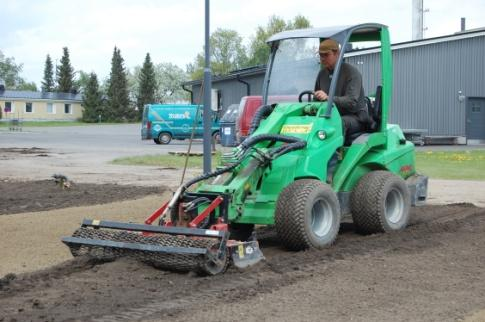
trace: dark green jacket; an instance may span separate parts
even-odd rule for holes
[[[343,62],[340,71],[340,75],[335,92],[334,101],[341,115],[357,115],[360,121],[365,121],[367,114],[367,110],[362,82],[362,77],[359,71],[353,66],[347,63]],[[317,77],[315,86],[315,90],[324,90],[328,95],[333,71],[329,72],[326,68],[322,68]]]

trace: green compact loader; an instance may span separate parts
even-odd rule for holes
[[[285,31],[272,36],[268,41],[271,51],[263,87],[264,104],[254,116],[250,136],[229,153],[224,154],[220,165],[216,170],[193,179],[179,187],[170,200],[157,210],[142,224],[125,223],[95,220],[84,220],[81,227],[70,237],[63,238],[74,256],[86,255],[103,260],[110,260],[120,256],[133,256],[162,269],[185,271],[193,270],[210,276],[223,272],[229,264],[244,267],[255,263],[263,257],[253,231],[255,225],[273,225],[282,244],[290,250],[319,249],[330,245],[336,240],[342,216],[351,214],[356,230],[365,234],[394,231],[404,229],[409,221],[410,206],[425,203],[427,192],[427,177],[416,174],[414,145],[406,140],[399,126],[387,123],[392,89],[392,63],[388,28],[380,24],[369,23],[352,26]],[[345,138],[342,133],[342,119],[332,100],[347,44],[357,42],[378,42],[380,46],[380,80],[375,95],[368,100],[369,120],[366,131]],[[320,67],[316,54],[321,40],[331,38],[339,42],[342,48],[334,73],[327,102],[312,101],[314,83]],[[269,101],[278,103],[264,105]]]

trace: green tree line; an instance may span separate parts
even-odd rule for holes
[[[310,21],[303,16],[297,15],[291,20],[286,21],[280,17],[272,15],[265,26],[258,26],[255,33],[251,38],[247,47],[242,44],[242,37],[234,30],[218,28],[210,35],[210,48],[211,70],[214,75],[225,75],[232,71],[243,68],[266,64],[269,56],[269,46],[265,43],[269,37],[276,33],[287,30],[307,28],[311,27]],[[192,80],[203,78],[204,60],[204,48],[195,58],[194,62],[187,65],[187,72]]]
[[[197,54],[193,62],[188,64],[185,71],[174,64],[165,62],[154,64],[149,53],[146,54],[143,64],[135,67],[130,70],[126,68],[119,48],[115,47],[111,60],[111,71],[109,77],[101,82],[95,72],[88,73],[82,70],[76,71],[71,64],[69,49],[64,46],[59,65],[54,67],[50,54],[46,56],[41,90],[45,92],[59,92],[82,93],[84,111],[82,119],[86,122],[119,122],[140,120],[144,104],[157,103],[179,102],[188,100],[188,93],[181,88],[181,83],[191,79],[202,79],[204,64],[204,50]],[[265,26],[258,26],[254,34],[249,40],[248,46],[243,44],[243,39],[235,30],[218,28],[210,35],[210,50],[211,68],[214,75],[224,75],[241,68],[266,64],[269,54],[269,48],[265,42],[270,36],[278,32],[291,29],[306,28],[311,26],[309,20],[302,16],[298,15],[291,20],[286,21],[278,16],[271,16]],[[5,57],[0,50],[0,79],[4,79],[6,89],[25,90],[37,90],[35,83],[29,83],[19,76],[24,65],[16,63],[14,58]]]

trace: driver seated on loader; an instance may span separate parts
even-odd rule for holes
[[[369,118],[367,105],[362,84],[362,77],[357,68],[345,62],[342,62],[339,76],[333,100],[342,118],[343,135],[346,141],[352,134],[365,131],[369,122]],[[333,74],[340,52],[339,44],[335,40],[328,38],[321,42],[319,48],[319,52],[320,62],[323,67],[318,74],[315,85],[315,90],[314,95],[316,100],[323,101],[327,100]]]

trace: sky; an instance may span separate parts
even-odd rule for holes
[[[88,72],[95,72],[101,80],[109,77],[112,53],[115,46],[119,47],[127,68],[131,69],[143,63],[146,53],[149,52],[154,63],[171,62],[184,69],[204,47],[205,0],[84,0],[80,1],[64,0],[0,0],[2,23],[0,30],[0,49],[6,57],[14,57],[17,64],[23,63],[22,77],[40,88],[46,55],[50,55],[54,64],[60,61],[63,47],[68,46],[73,69]],[[276,15],[288,21],[297,15],[302,15],[309,19],[313,27],[348,25],[367,22],[381,23],[389,26],[392,43],[408,41],[412,38],[412,0],[349,0],[331,1],[297,0],[211,0],[210,5],[210,30],[221,28],[236,30],[242,37],[247,46],[257,27],[266,25],[270,16]],[[460,30],[460,17],[466,17],[466,29],[485,28],[485,0],[464,0],[460,2],[449,0],[424,0],[424,38],[451,34]]]

